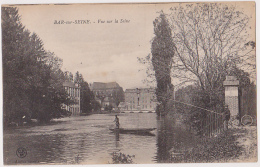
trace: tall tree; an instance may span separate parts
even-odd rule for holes
[[[167,111],[166,107],[168,102],[171,97],[169,95],[173,88],[173,86],[171,83],[171,77],[172,59],[174,55],[174,49],[175,47],[172,38],[171,29],[169,25],[168,21],[164,13],[161,13],[159,17],[155,19],[154,23],[154,31],[155,37],[153,38],[151,51],[152,53],[152,62],[153,68],[155,72],[155,76],[157,84],[156,94],[159,105],[157,108],[157,113],[165,114]]]
[[[253,59],[255,50],[253,41],[248,43],[248,40],[252,38],[248,30],[252,28],[248,24],[250,19],[247,15],[230,4],[218,3],[199,3],[195,4],[184,4],[175,8],[171,8],[170,21],[171,28],[173,33],[172,38],[175,45],[175,51],[176,55],[174,59],[174,64],[172,69],[173,73],[172,77],[177,78],[183,83],[187,82],[196,83],[198,92],[194,94],[195,104],[205,108],[221,111],[219,106],[223,106],[224,102],[224,91],[223,82],[227,75],[235,75],[241,81],[241,85],[248,81],[248,75],[244,75],[242,69],[252,69],[250,71],[254,71],[255,68],[253,64],[249,64],[248,61]]]
[[[56,109],[60,107],[62,102],[66,102],[66,94],[61,90],[61,86],[58,87],[53,84],[60,80],[53,74],[58,70],[54,70],[54,64],[52,60],[48,59],[48,55],[44,49],[41,39],[34,33],[32,34],[27,30],[25,28],[20,21],[20,17],[16,8],[8,7],[2,7],[2,35],[3,57],[3,73],[4,107],[4,125],[6,125],[10,122],[20,122],[29,120],[33,117],[45,122],[55,117],[60,110]]]
[[[35,87],[41,87],[44,85],[44,81],[39,74],[40,70],[41,69],[37,67],[43,67],[42,59],[44,58],[44,50],[42,46],[42,43],[36,34],[30,35],[30,31],[26,30],[20,21],[20,17],[16,8],[4,7],[2,10],[2,28],[3,62],[3,71],[4,105],[4,121],[8,122],[13,121],[19,122],[23,116],[27,116],[31,115],[32,111],[32,106],[29,102],[36,96]],[[45,76],[47,75],[44,70],[41,74]]]
[[[208,90],[213,91],[219,87],[221,87],[226,75],[230,73],[231,69],[235,66],[241,69],[245,65],[245,61],[254,50],[255,49],[246,47],[246,43],[250,37],[248,30],[252,27],[248,27],[249,17],[241,11],[239,11],[233,6],[227,4],[217,3],[198,3],[196,4],[185,4],[175,8],[171,8],[170,23],[173,34],[173,41],[176,47],[175,48],[176,56],[174,60],[173,71],[173,77],[179,78],[182,82],[196,82],[200,86],[202,90]]]
[[[68,112],[61,107],[65,104],[68,105],[73,103],[73,99],[72,101],[68,96],[68,95],[63,86],[64,81],[65,83],[65,78],[64,74],[61,70],[62,63],[62,59],[58,58],[54,53],[48,52],[47,51],[46,56],[46,57],[44,61],[46,65],[46,69],[50,70],[49,71],[49,76],[45,79],[48,81],[47,86],[43,88],[44,92],[41,94],[43,94],[43,98],[41,101],[42,105],[37,105],[41,107],[38,112],[34,115],[37,119],[43,122],[47,122],[53,118],[58,118],[62,116],[67,116]]]

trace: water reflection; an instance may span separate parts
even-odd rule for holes
[[[191,150],[196,143],[195,136],[190,132],[190,128],[185,126],[182,124],[176,124],[172,119],[164,118],[158,118],[157,123],[158,127],[157,146],[157,156],[155,157],[157,162],[159,163],[178,162],[179,162],[179,158],[182,156],[184,156],[185,152]]]
[[[167,144],[168,140],[168,138],[172,138],[168,136],[167,135],[167,128],[170,126],[167,126],[166,121],[164,118],[160,118],[162,119],[158,119],[157,123],[158,127],[158,131],[157,144],[157,154],[156,158],[157,162],[162,163],[167,163],[170,157],[169,150],[171,149],[169,145]]]
[[[117,149],[119,146],[119,133],[115,133],[115,141],[116,145],[115,145]]]
[[[98,114],[84,117],[66,118],[62,119],[55,123],[50,125],[38,126],[27,128],[23,127],[4,131],[4,164],[40,164],[44,163],[51,164],[103,164],[112,163],[111,159],[114,152],[120,152],[129,155],[136,155],[133,159],[134,163],[142,163],[169,162],[171,157],[172,153],[179,153],[183,150],[189,149],[189,145],[192,145],[192,138],[189,133],[184,130],[184,127],[177,127],[171,120],[163,118],[161,119],[157,119],[156,114],[148,113],[139,113],[129,114],[125,113],[119,115],[121,127],[126,128],[158,128],[150,134],[135,135],[137,134],[124,134],[114,133],[109,130],[109,128],[114,126],[113,122],[114,118],[114,114]],[[26,157],[22,159],[18,158],[15,153],[17,148],[22,147],[26,148],[28,153]]]

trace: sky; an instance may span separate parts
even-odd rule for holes
[[[45,49],[55,53],[55,55],[63,59],[63,70],[69,71],[75,74],[78,70],[87,82],[112,82],[116,80],[123,89],[140,87],[155,86],[142,82],[146,77],[145,70],[146,66],[138,62],[137,57],[143,58],[149,54],[151,49],[151,41],[153,37],[153,21],[159,14],[157,13],[167,5],[157,5],[153,4],[148,6],[140,5],[51,5],[27,5],[19,6],[19,13],[21,16],[21,21],[29,31],[34,32],[42,39]],[[84,20],[90,20],[91,24],[53,24],[61,20],[67,21]],[[107,21],[112,21],[112,23],[107,23]],[[102,24],[100,21],[106,21]],[[119,22],[123,19],[123,23]],[[115,23],[117,19],[119,23]]]
[[[116,82],[125,89],[131,88],[155,86],[155,83],[149,84],[143,82],[147,77],[145,70],[146,66],[138,62],[138,57],[143,58],[147,56],[151,51],[151,42],[154,36],[153,31],[153,22],[155,18],[159,16],[159,12],[162,10],[167,13],[170,7],[179,4],[175,3],[170,5],[166,3],[164,4],[103,4],[81,4],[59,5],[22,5],[18,6],[19,12],[21,16],[21,21],[29,31],[34,32],[42,39],[45,49],[50,51],[63,60],[62,70],[71,72],[74,74],[78,71],[82,74],[85,80],[90,83],[95,82]],[[88,20],[92,24],[53,24],[63,20],[74,22],[77,20]],[[115,23],[117,19],[120,23]],[[123,18],[123,23],[120,22]]]

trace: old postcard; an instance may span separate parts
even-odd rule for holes
[[[256,99],[256,29],[255,2],[234,2],[144,3],[112,4],[41,4],[13,5],[5,4],[1,6],[3,91],[3,165],[28,165],[115,164],[193,163],[258,162]]]

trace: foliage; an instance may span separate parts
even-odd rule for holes
[[[91,101],[92,107],[96,113],[98,111],[99,112],[101,108],[101,104],[97,101],[95,100],[93,100]]]
[[[112,163],[115,164],[132,164],[133,162],[132,158],[136,157],[133,155],[127,155],[123,153],[119,152],[121,153],[113,152]]]
[[[248,115],[252,116],[255,119],[256,119],[257,116],[257,102],[256,93],[257,95],[256,89],[256,85],[253,83],[251,83],[251,84],[247,86],[240,89],[239,94],[241,95],[240,98],[240,105],[241,109],[240,118],[247,114]],[[256,120],[255,121],[254,119],[254,125],[256,122]]]
[[[172,59],[174,55],[174,46],[172,38],[171,30],[169,26],[169,24],[164,13],[161,13],[159,17],[155,19],[154,24],[154,31],[155,37],[153,38],[151,51],[152,53],[152,63],[155,74],[155,76],[157,83],[156,95],[159,103],[159,106],[157,106],[157,113],[163,113],[163,115],[166,111],[166,107],[168,100],[172,97],[168,95],[170,94],[168,93],[172,91],[173,87],[171,83],[171,77]]]
[[[52,53],[44,51],[43,43],[39,37],[34,33],[32,34],[27,30],[25,28],[20,21],[20,17],[16,8],[8,7],[2,7],[2,26],[3,70],[3,89],[4,95],[3,99],[4,117],[4,125],[7,125],[11,122],[18,122],[20,125],[22,121],[34,118],[38,119],[40,121],[46,122],[55,117],[60,117],[63,112],[61,108],[62,103],[68,103],[70,102],[62,86],[63,73],[59,68],[62,63],[63,62]]]
[[[74,78],[72,73],[68,71],[66,71],[64,72],[65,78],[66,80],[71,82],[75,81],[72,79]]]
[[[88,113],[92,112],[92,109],[96,110],[98,106],[95,101],[93,92],[91,91],[88,84],[84,79],[82,75],[77,71],[74,78],[74,83],[78,83],[80,86],[80,107],[82,111],[82,113]],[[72,75],[71,73],[70,77]]]
[[[113,108],[113,106],[111,105],[107,105],[109,106],[105,106],[104,110],[105,108],[105,111],[107,111],[111,112]]]
[[[200,86],[196,85],[191,85],[184,87],[180,89],[176,92],[176,100],[179,101],[206,109],[208,109],[216,112],[220,112],[224,111],[225,97],[223,83],[220,88],[214,91],[206,90],[202,90]],[[244,106],[248,107],[245,109],[241,107],[240,112],[246,112],[242,110],[247,110],[251,109],[253,111],[251,115],[255,115],[254,111],[256,111],[254,108],[256,105],[254,93],[255,89],[255,84],[251,83],[249,78],[249,74],[237,68],[232,68],[229,72],[230,75],[236,76],[239,81],[239,90],[240,98],[246,100],[244,101],[248,103]],[[175,112],[185,115],[185,122],[193,127],[196,131],[200,131],[201,121],[208,115],[208,111],[199,108],[188,106],[184,104],[177,102],[175,106]],[[246,94],[249,94],[251,100],[245,99]],[[243,93],[240,91],[243,90]]]
[[[183,162],[200,163],[205,162],[209,163],[216,162],[229,162],[233,160],[237,160],[237,159],[245,150],[235,141],[240,137],[235,135],[236,132],[233,130],[229,130],[229,132],[210,139],[198,141],[196,145],[192,150],[184,152],[183,156],[177,157],[172,159],[172,162],[178,163]]]
[[[124,92],[122,87],[121,87],[118,89],[113,90],[112,95],[113,98],[115,102],[116,106],[118,106],[120,102],[123,102],[124,100]]]

